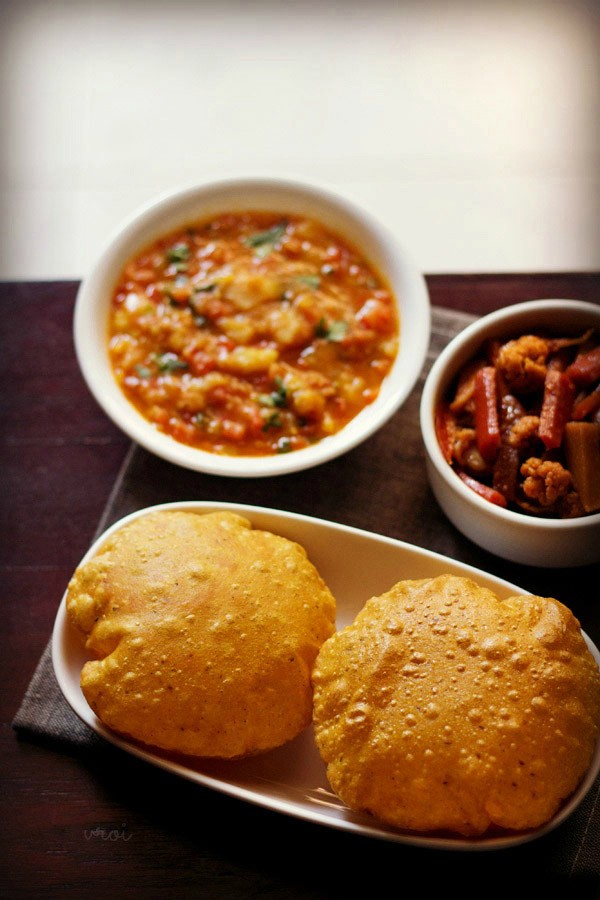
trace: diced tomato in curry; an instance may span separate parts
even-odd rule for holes
[[[337,432],[377,397],[398,352],[399,326],[393,295],[377,273],[357,250],[317,222],[307,218],[259,212],[230,213],[170,233],[142,251],[125,266],[113,293],[110,320],[109,348],[114,374],[124,393],[146,419],[178,441],[215,453],[254,456],[296,451]]]

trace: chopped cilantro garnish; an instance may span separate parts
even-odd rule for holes
[[[307,274],[305,275],[299,275],[296,280],[301,283],[315,290],[319,288],[320,284],[320,277],[315,274]]]
[[[282,407],[286,406],[287,400],[287,390],[281,377],[277,375],[274,380],[276,388],[274,392],[270,395],[273,399],[273,404],[278,407]]]
[[[282,422],[281,415],[277,412],[273,412],[266,420],[263,426],[262,430],[266,432],[271,428],[278,428],[282,427]]]
[[[287,225],[285,221],[266,230],[249,235],[245,240],[246,245],[256,250],[258,256],[265,256],[269,254],[279,242],[285,233]]]
[[[292,451],[292,445],[290,439],[287,437],[283,437],[278,440],[277,445],[277,453],[286,453]]]
[[[169,263],[178,263],[186,261],[189,257],[190,249],[188,245],[184,243],[178,243],[169,248],[166,253],[166,258]]]
[[[152,374],[151,369],[146,366],[142,365],[136,365],[135,370],[138,376],[145,379],[151,377]]]
[[[275,390],[268,394],[264,394],[260,395],[259,399],[260,405],[282,408],[287,405],[287,390],[280,376],[276,376],[274,380]]]
[[[169,352],[156,355],[155,360],[158,370],[162,373],[170,373],[178,370],[187,369],[189,365],[184,361],[179,359],[176,354]]]
[[[343,340],[347,333],[348,329],[348,323],[343,320],[336,320],[329,324],[322,317],[315,327],[315,336],[327,339],[332,342],[339,342]]]
[[[334,321],[329,328],[327,338],[329,341],[336,342],[342,341],[348,331],[348,323],[344,321]]]
[[[324,318],[321,318],[315,326],[314,332],[316,337],[322,338],[326,338],[328,334],[328,330],[326,322]]]

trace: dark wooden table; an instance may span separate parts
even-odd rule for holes
[[[357,837],[279,815],[193,786],[117,751],[83,754],[16,735],[11,723],[50,634],[58,604],[72,571],[89,545],[130,443],[103,415],[83,383],[74,357],[71,329],[77,282],[0,283],[2,335],[2,410],[1,605],[0,700],[2,710],[0,852],[0,894],[7,897],[94,897],[321,898],[383,894],[389,878],[395,891],[404,891],[413,877],[421,887],[454,886],[468,896],[470,884],[482,894],[489,890],[490,871],[497,880],[503,867],[496,854],[441,853],[433,859],[428,851]],[[433,305],[481,314],[518,301],[543,297],[570,297],[600,302],[600,274],[434,276],[427,278]],[[495,567],[495,573],[538,593],[553,587],[555,596],[572,590],[574,572],[543,572],[505,565],[469,546],[468,562]],[[597,596],[576,610],[591,637],[600,638],[600,603]],[[224,499],[248,502],[239,483]],[[302,490],[301,474],[291,482],[291,490]]]

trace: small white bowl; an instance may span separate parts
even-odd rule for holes
[[[424,366],[430,338],[431,317],[430,302],[425,280],[392,234],[370,215],[350,202],[319,187],[285,180],[249,178],[214,182],[188,188],[159,197],[134,214],[109,241],[89,275],[83,280],[77,296],[74,320],[74,339],[77,358],[86,383],[102,409],[130,438],[156,455],[185,468],[223,476],[246,477],[273,476],[309,468],[337,457],[362,442],[388,421],[410,394]],[[194,220],[202,221],[225,211],[259,210],[305,215],[317,219],[358,248],[384,278],[396,298],[400,327],[399,352],[376,400],[362,411],[339,432],[303,449],[280,455],[257,457],[219,455],[188,446],[159,431],[138,412],[121,391],[113,375],[108,354],[107,330],[110,302],[117,277],[128,259],[152,241]]]
[[[426,466],[433,493],[447,517],[465,536],[484,549],[503,558],[522,564],[550,568],[578,566],[600,562],[600,513],[569,519],[543,519],[499,507],[482,498],[463,483],[445,459],[436,436],[434,414],[448,387],[463,365],[477,353],[487,339],[512,337],[533,331],[537,328],[548,328],[556,334],[575,334],[590,326],[600,328],[600,305],[576,300],[558,299],[543,299],[508,306],[485,316],[468,326],[450,341],[435,361],[425,382],[420,405],[420,426],[426,454]]]

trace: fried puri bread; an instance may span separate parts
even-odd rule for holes
[[[332,788],[349,808],[368,812],[394,827],[417,832],[443,831],[472,837],[500,829],[519,830],[534,828],[549,820],[575,788],[590,765],[597,739],[600,714],[600,673],[572,612],[555,599],[520,595],[504,600],[469,579],[450,576],[399,582],[389,592],[368,601],[353,623],[324,642],[313,671],[315,737]]]
[[[234,758],[269,750],[295,738],[312,720],[311,671],[320,646],[334,632],[335,600],[301,545],[269,532],[253,529],[249,521],[236,514],[157,510],[134,519],[109,537],[96,555],[77,569],[69,583],[66,600],[68,617],[84,637],[86,649],[94,658],[83,666],[80,683],[85,698],[100,720],[110,729],[154,747],[198,756]]]

